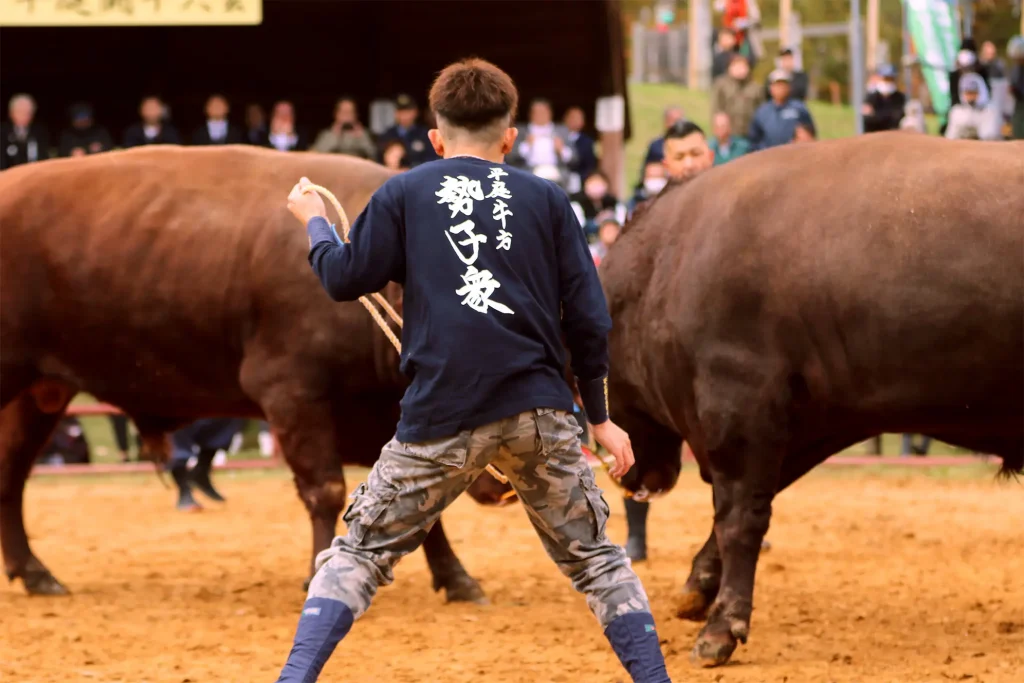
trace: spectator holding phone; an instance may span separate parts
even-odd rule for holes
[[[336,104],[333,123],[331,127],[320,132],[312,147],[314,152],[346,154],[372,160],[376,154],[376,147],[368,132],[359,121],[355,101],[346,97],[340,99]]]

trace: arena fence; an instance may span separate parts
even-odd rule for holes
[[[998,461],[998,459],[975,455],[961,455],[913,457],[884,457],[876,455],[838,455],[827,459],[823,465],[843,467],[885,466],[918,468],[939,467],[953,467]],[[35,465],[32,474],[45,476],[54,475],[64,476],[83,475],[138,474],[154,474],[154,464],[150,462],[132,462],[71,465]],[[276,455],[272,458],[229,460],[216,468],[220,470],[235,471],[280,469],[288,467],[283,459]],[[123,413],[116,406],[104,403],[70,405],[66,414],[77,417],[90,417],[115,415]],[[683,461],[691,464],[695,462],[689,448],[684,448]],[[599,467],[599,461],[588,453],[588,459],[593,467]]]

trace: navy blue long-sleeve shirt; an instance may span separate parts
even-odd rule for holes
[[[607,419],[606,387],[608,367],[607,335],[611,327],[606,302],[582,231],[564,192],[554,184],[511,166],[471,157],[457,157],[426,164],[387,180],[352,225],[349,244],[340,244],[325,218],[313,218],[306,227],[310,238],[309,261],[330,297],[345,302],[382,289],[390,280],[404,285],[401,369],[412,381],[401,402],[401,416],[396,435],[400,441],[417,443],[451,435],[535,408],[573,409],[572,395],[564,379],[565,352],[561,341],[564,330],[583,402],[591,421],[597,425]]]

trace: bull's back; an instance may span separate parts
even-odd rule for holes
[[[293,335],[292,351],[306,338],[301,335],[316,326],[323,344],[356,343],[355,336],[333,333],[357,312],[332,304],[308,269],[306,234],[284,207],[287,191],[303,175],[334,189],[353,218],[389,174],[377,165],[336,157],[283,153],[243,147],[207,148],[154,147],[36,164],[0,173],[0,221],[3,243],[3,334],[8,348],[32,360],[44,374],[66,377],[99,394],[113,397],[148,384],[161,387],[164,397],[187,396],[196,401],[242,400],[237,386],[239,366],[248,346],[262,337]]]
[[[778,370],[798,376],[817,400],[866,413],[897,415],[903,408],[925,406],[955,422],[966,410],[995,419],[1021,414],[1024,384],[1024,210],[1024,143],[955,142],[896,133],[769,151],[733,162],[703,177],[685,190],[694,230],[679,268],[687,281],[705,283],[682,297],[680,315],[688,307],[700,308],[712,321],[690,323],[752,353],[780,359]]]

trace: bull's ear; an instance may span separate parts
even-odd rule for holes
[[[440,130],[436,128],[428,130],[428,137],[435,152],[439,157],[444,158],[444,141]]]

